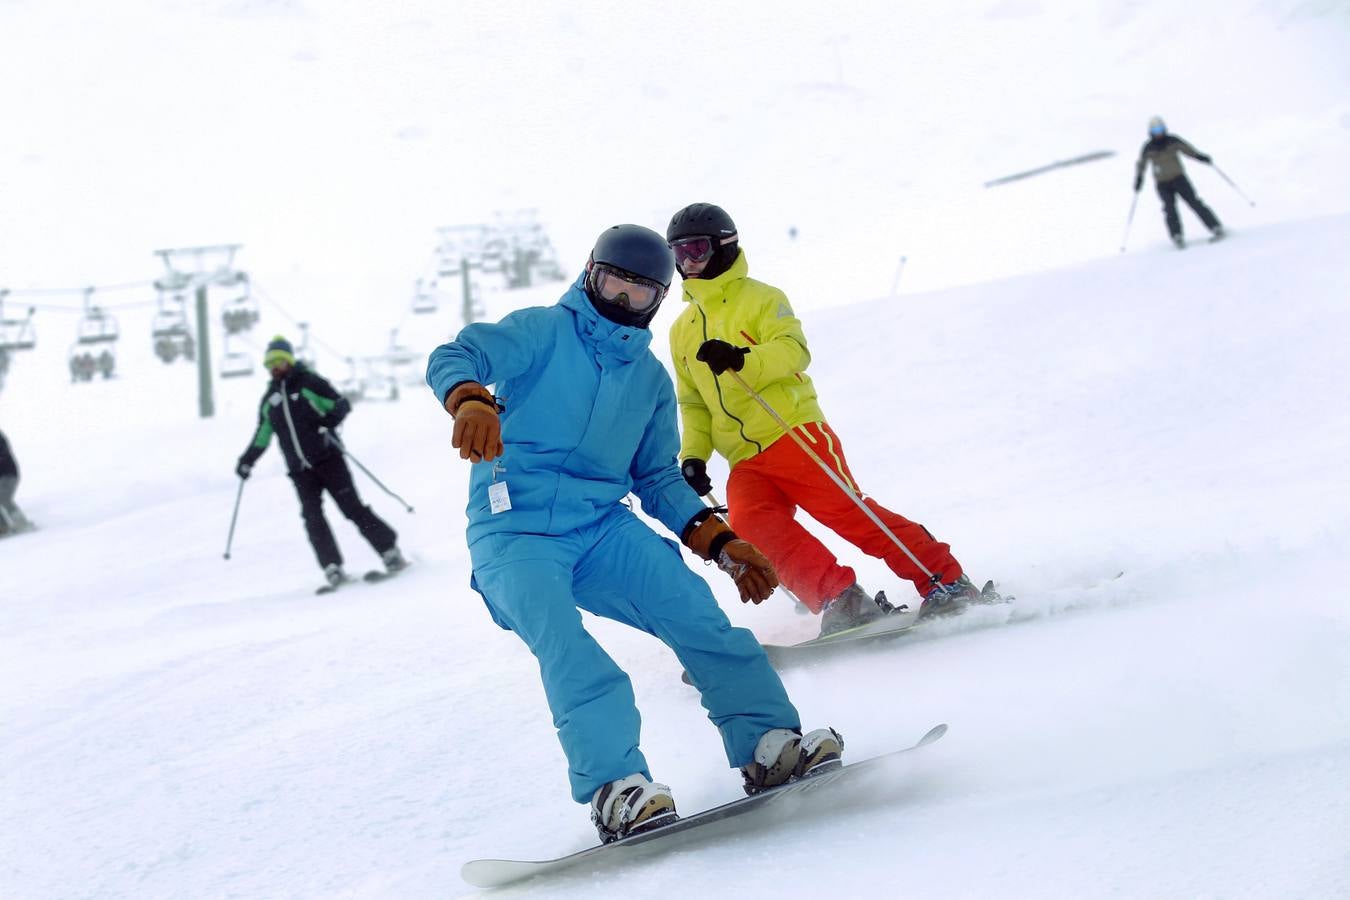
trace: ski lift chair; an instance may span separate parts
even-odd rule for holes
[[[158,309],[152,319],[152,337],[156,338],[167,337],[173,337],[188,333],[187,316],[181,308],[176,309],[171,307]]]
[[[260,319],[260,309],[258,303],[251,293],[247,276],[243,273],[238,273],[238,277],[230,284],[242,283],[244,287],[242,294],[226,302],[222,314],[222,321],[228,334],[236,334],[252,329]]]
[[[153,340],[154,352],[165,364],[171,363],[180,356],[189,362],[195,359],[195,346],[192,336],[185,329],[181,331],[167,330],[156,330]]]
[[[364,398],[364,385],[359,372],[356,359],[348,357],[346,361],[349,368],[348,375],[337,384],[338,391],[351,403],[355,403]]]
[[[91,381],[98,370],[98,362],[93,352],[88,347],[77,342],[68,352],[68,365],[72,383],[85,382]]]
[[[120,334],[118,325],[115,318],[98,307],[88,307],[77,327],[77,342],[83,344],[99,344],[115,342]]]
[[[428,290],[424,287],[423,283],[419,278],[412,302],[412,310],[414,314],[426,314],[435,313],[438,309],[438,302],[433,292]]]
[[[222,356],[221,364],[219,373],[221,378],[232,378],[247,377],[253,373],[255,366],[253,354],[237,351],[226,351]]]
[[[30,306],[27,316],[21,319],[4,317],[2,308],[0,308],[0,349],[8,352],[33,349],[35,345],[35,333],[32,321],[34,309]]]

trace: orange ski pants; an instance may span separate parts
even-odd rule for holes
[[[795,520],[798,507],[870,556],[882,559],[895,574],[914,583],[921,595],[930,589],[929,579],[788,434],[757,455],[733,466],[727,488],[730,524],[737,534],[756,545],[774,565],[780,579],[811,611],[819,614],[826,602],[836,597],[856,581],[854,569],[841,565],[830,550]],[[962,575],[962,567],[950,553],[950,545],[935,540],[925,527],[886,509],[869,497],[862,501],[929,571],[940,575],[941,583],[949,583]],[[839,439],[826,423],[817,421],[793,429],[815,454],[859,496],[863,496],[848,468]]]

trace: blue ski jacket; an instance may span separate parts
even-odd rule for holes
[[[554,306],[519,309],[496,323],[473,323],[430,354],[426,380],[441,403],[456,384],[471,380],[492,387],[504,409],[501,418],[504,454],[491,462],[474,463],[470,475],[468,544],[486,535],[501,533],[564,535],[600,519],[631,492],[639,498],[643,510],[677,535],[706,506],[682,478],[676,456],[679,446],[674,388],[668,373],[650,350],[650,330],[620,325],[600,316],[583,291],[584,272]],[[492,489],[500,502],[504,493],[510,508],[493,513],[489,490],[497,482],[506,486]]]

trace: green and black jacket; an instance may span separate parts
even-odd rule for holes
[[[351,410],[349,401],[340,395],[327,380],[297,362],[283,380],[272,379],[260,403],[257,429],[250,445],[240,459],[252,466],[266,449],[275,433],[278,438],[289,473],[299,472],[340,454],[340,449],[318,430],[325,427],[332,432]]]

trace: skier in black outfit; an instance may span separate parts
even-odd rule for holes
[[[13,500],[19,480],[19,468],[4,433],[0,431],[0,536],[6,536],[30,529],[32,525]]]
[[[1185,241],[1176,203],[1178,197],[1185,201],[1211,232],[1214,240],[1224,236],[1223,227],[1213,212],[1200,200],[1186,175],[1180,159],[1181,153],[1206,164],[1212,163],[1211,157],[1200,152],[1179,136],[1168,133],[1164,120],[1156,116],[1149,121],[1150,139],[1143,146],[1136,168],[1134,187],[1136,193],[1141,190],[1146,166],[1152,164],[1156,187],[1163,204],[1164,215],[1169,234],[1178,248],[1185,248]]]
[[[300,500],[306,530],[328,584],[335,587],[348,579],[342,568],[343,558],[322,510],[322,493],[326,488],[344,515],[353,522],[380,557],[391,574],[408,565],[396,545],[397,534],[360,499],[335,436],[336,429],[352,408],[327,380],[295,360],[291,344],[278,334],[268,345],[263,362],[273,376],[260,404],[258,426],[252,442],[238,460],[235,472],[245,480],[276,432],[292,480]]]

